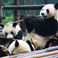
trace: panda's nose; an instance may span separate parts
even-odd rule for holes
[[[44,13],[40,13],[42,14],[43,17],[44,15]]]

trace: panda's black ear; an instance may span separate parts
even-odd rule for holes
[[[57,10],[58,8],[58,4],[57,2],[54,6]]]
[[[16,39],[15,43],[15,47],[18,47],[19,45],[18,41]]]
[[[17,23],[13,23],[13,27],[16,27]]]
[[[1,27],[4,28],[4,25],[2,24],[0,24]]]

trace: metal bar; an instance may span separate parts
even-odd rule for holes
[[[6,10],[18,10],[16,9],[23,10],[37,10],[42,8],[45,4],[40,4],[42,5],[15,5],[5,6],[1,7]]]

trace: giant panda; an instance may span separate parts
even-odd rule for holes
[[[18,23],[8,22],[10,23],[8,23],[5,25],[0,25],[4,28],[2,30],[3,37],[8,38],[9,38],[22,39],[23,37],[22,30],[19,25]]]
[[[27,17],[23,17],[25,23],[28,33],[30,33],[31,31],[32,35],[31,34],[30,38],[27,38],[23,40],[27,40],[31,38],[31,40],[32,38],[33,44],[41,49],[49,47],[49,38],[52,36],[56,34],[57,30],[57,20],[53,18],[55,17],[52,16],[48,18],[44,18],[44,19],[33,16],[25,16]],[[36,30],[35,31],[32,33],[32,30]],[[48,46],[47,44],[48,42]],[[35,38],[34,39],[34,37],[35,37]]]
[[[48,4],[43,7],[40,12],[40,14],[41,18],[45,19],[45,18],[49,19],[50,18],[52,19],[51,20],[55,21],[56,19],[57,23],[57,31],[58,29],[58,3],[54,4]],[[54,23],[53,22],[53,24],[54,24]],[[53,27],[53,29],[54,29],[54,28]],[[51,17],[52,17],[52,18],[51,18]]]
[[[31,37],[33,41],[33,44],[34,44],[40,47],[40,48],[47,48],[49,46],[50,42],[55,41],[53,39],[52,40],[50,40],[50,37],[53,38],[53,36],[57,33],[58,30],[58,3],[55,4],[48,4],[44,6],[40,11],[40,16],[41,16],[41,18],[38,18],[34,16],[29,16],[29,17],[22,18],[24,19],[25,24],[28,31],[30,33],[33,29],[35,29],[35,33],[32,34],[33,35],[33,37]],[[28,39],[25,39],[25,40],[28,40]],[[35,37],[35,39],[33,39]],[[35,36],[35,35],[37,35]],[[29,39],[30,39],[30,38]],[[37,38],[37,39],[36,38]],[[46,41],[45,40],[46,40]],[[57,41],[57,40],[56,40]],[[41,42],[41,43],[40,43]]]
[[[29,40],[25,41],[21,40],[16,40],[14,41],[9,45],[8,50],[10,53],[11,54],[18,54],[23,53],[30,52],[35,50],[34,47]]]
[[[41,9],[41,11],[40,11],[40,15],[42,19],[49,19],[49,20],[54,20],[52,21],[52,24],[54,24],[54,26],[57,26],[56,28],[53,28],[56,31],[57,28],[57,32],[55,32],[55,34],[53,35],[52,39],[49,40],[49,42],[53,43],[52,45],[58,45],[58,42],[57,42],[58,40],[57,39],[58,39],[58,3],[55,4],[48,4],[44,6],[44,7]],[[56,23],[53,22],[57,21]],[[50,17],[51,19],[49,19]],[[55,39],[55,38],[57,38]],[[57,23],[57,24],[56,23]]]

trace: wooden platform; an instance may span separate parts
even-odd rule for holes
[[[47,48],[42,50],[32,51],[33,52],[24,53],[16,55],[9,56],[3,57],[0,58],[56,58],[54,57],[58,58],[58,46],[54,46],[54,47]]]

